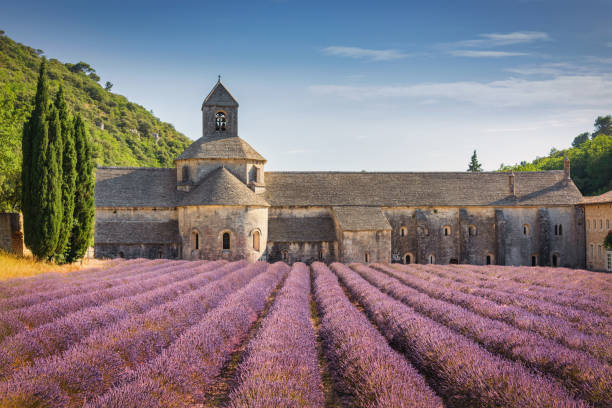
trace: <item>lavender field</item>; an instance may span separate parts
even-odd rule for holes
[[[48,274],[6,281],[0,289],[0,407],[473,407],[612,407],[612,276],[569,269],[458,265],[338,264],[296,265],[216,261],[133,260],[113,262],[108,267],[63,274]]]

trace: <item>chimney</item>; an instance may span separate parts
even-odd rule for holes
[[[514,198],[516,197],[515,184],[515,176],[513,171],[512,171],[509,176],[509,191],[510,195]]]
[[[570,161],[568,157],[566,156],[565,155],[563,162],[564,177],[564,181],[568,182],[569,181],[571,180],[570,171]]]

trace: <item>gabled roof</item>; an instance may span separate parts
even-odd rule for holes
[[[184,197],[178,205],[183,206],[218,205],[260,206],[268,207],[269,205],[262,196],[256,194],[229,171],[225,167],[220,167],[214,170],[205,177],[202,182]]]
[[[602,194],[598,196],[584,197],[584,201],[582,201],[586,204],[595,204],[608,203],[612,203],[612,190],[611,190],[606,193]]]
[[[146,168],[124,167],[99,167],[96,171],[95,202],[97,207],[175,207],[177,195],[176,184],[176,170],[172,168]]]
[[[333,213],[340,227],[344,231],[378,231],[391,230],[391,227],[387,219],[384,215],[380,207],[346,206],[348,207],[333,207]]]
[[[584,198],[572,181],[564,182],[564,171],[541,171],[539,172],[515,172],[515,182],[516,198],[509,195],[509,174],[501,172],[482,172],[478,173],[462,172],[412,173],[320,172],[265,172],[266,200],[273,206],[375,206],[382,207],[405,206],[511,206],[544,205],[569,205],[580,204]]]
[[[213,106],[224,106],[239,107],[238,103],[236,100],[224,86],[219,80],[215,86],[204,100],[202,107],[206,105]]]
[[[267,160],[258,153],[245,141],[239,137],[235,136],[229,136],[225,137],[218,137],[212,138],[202,137],[191,144],[176,160],[193,159],[242,159],[260,161],[264,162]]]
[[[271,217],[268,221],[268,240],[275,242],[332,242],[336,240],[334,224],[332,218],[328,216],[322,216],[318,217]]]

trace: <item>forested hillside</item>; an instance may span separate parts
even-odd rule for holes
[[[584,195],[599,195],[612,189],[612,116],[608,116],[598,117],[595,122],[595,129],[592,133],[586,132],[575,137],[571,148],[560,150],[552,148],[548,156],[535,158],[532,162],[524,162],[514,165],[501,165],[499,171],[531,171],[563,169],[563,158],[567,155],[571,163],[571,176],[574,182]]]
[[[54,95],[62,82],[68,107],[74,113],[80,113],[86,123],[94,146],[93,157],[97,165],[172,167],[174,159],[192,142],[171,125],[160,120],[142,106],[131,102],[123,96],[111,92],[112,84],[108,83],[104,87],[97,83],[100,79],[94,68],[83,62],[71,63],[61,62],[49,56],[48,71],[50,90]],[[14,211],[19,209],[22,128],[32,109],[42,51],[15,42],[0,31],[0,211]]]

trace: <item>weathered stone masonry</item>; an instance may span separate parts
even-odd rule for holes
[[[97,170],[96,195],[97,215],[94,253],[98,257],[154,257],[196,259],[229,259],[303,261],[458,263],[483,264],[585,266],[584,210],[580,193],[569,177],[569,161],[563,171],[507,173],[442,173],[264,172],[266,160],[238,135],[238,103],[219,81],[202,104],[203,135],[175,160],[175,168],[164,169],[103,167]]]

